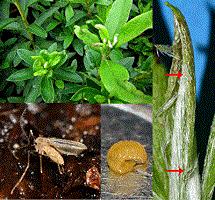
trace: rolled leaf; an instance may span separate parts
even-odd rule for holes
[[[161,184],[164,187],[167,197],[163,197],[164,195],[158,189],[154,191],[156,199],[172,199],[176,200],[187,199],[201,200],[201,188],[198,167],[198,162],[196,140],[194,130],[196,100],[195,83],[194,60],[194,55],[189,31],[184,17],[180,11],[169,3],[165,4],[170,7],[173,12],[174,18],[174,31],[173,54],[173,59],[170,73],[178,73],[179,70],[183,74],[181,78],[173,77],[172,76],[168,78],[168,84],[165,103],[156,114],[156,118],[161,117],[161,125],[164,125],[165,131],[165,138],[160,143],[160,152],[164,159],[159,162],[161,169],[177,170],[179,165],[183,171],[179,177],[177,173],[166,172],[167,177],[163,180],[161,175],[157,174],[160,178]],[[156,173],[162,173],[159,171],[154,171],[156,172],[152,175],[156,177]],[[159,170],[159,165],[157,165],[157,170]]]
[[[206,155],[204,167],[202,181],[202,200],[211,200],[212,198],[215,186],[215,115],[214,118],[213,122],[209,139],[207,147],[207,153]]]
[[[166,137],[166,141],[170,141],[170,160],[166,165],[171,169],[178,169],[179,165],[184,172],[178,177],[178,173],[169,173],[169,199],[194,199],[199,200],[201,196],[200,180],[197,161],[198,159],[197,155],[196,142],[194,131],[196,101],[195,81],[194,62],[194,55],[189,31],[184,17],[180,11],[169,3],[165,3],[172,11],[174,15],[174,39],[173,48],[174,56],[172,66],[172,71],[179,70],[183,74],[179,81],[171,81],[172,77],[169,78],[169,85],[167,97],[169,101],[169,95],[175,95],[172,93],[177,92],[177,97],[175,101],[172,105],[166,119],[170,117],[169,123],[171,123],[166,129],[167,133]],[[168,148],[168,142],[164,147]],[[173,120],[173,126],[171,129],[172,122]],[[173,80],[177,80],[175,76]]]

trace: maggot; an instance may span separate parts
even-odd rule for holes
[[[34,140],[34,144],[36,151],[40,156],[40,170],[42,174],[42,155],[46,156],[48,157],[58,165],[59,172],[62,174],[62,172],[60,168],[60,166],[64,165],[64,160],[61,154],[71,155],[75,155],[76,156],[82,152],[83,151],[87,149],[86,145],[83,144],[79,142],[69,140],[53,138],[46,138],[40,135],[39,137]],[[11,192],[12,195],[15,189],[20,183],[23,179],[30,165],[30,151],[28,151],[28,162],[24,172],[21,177],[17,183],[13,188]],[[30,132],[33,137],[32,129]]]

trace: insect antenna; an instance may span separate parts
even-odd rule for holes
[[[17,183],[16,184],[11,191],[11,195],[12,195],[15,189],[20,183],[23,179],[25,175],[26,174],[28,169],[30,165],[30,151],[28,151],[28,160],[27,165],[24,172]]]

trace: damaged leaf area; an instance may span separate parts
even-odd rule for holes
[[[181,78],[170,76],[168,79],[168,83],[165,100],[162,106],[157,109],[154,122],[155,126],[155,134],[159,129],[157,126],[161,125],[163,127],[162,134],[163,134],[162,139],[158,141],[158,137],[156,137],[153,143],[158,145],[155,148],[154,164],[155,176],[153,187],[155,199],[201,199],[201,190],[200,177],[198,167],[198,162],[196,140],[194,130],[196,101],[195,82],[194,55],[188,27],[184,17],[180,11],[169,3],[167,1],[166,5],[172,10],[174,18],[174,40],[170,52],[173,51],[172,56],[173,57],[170,74],[177,74],[179,70],[182,74]],[[180,176],[176,173],[166,173],[166,170],[179,168],[178,166],[185,171]],[[159,187],[159,180],[164,187],[164,191],[161,191]],[[159,152],[163,154],[157,158]],[[158,46],[161,50],[164,48]],[[165,174],[160,173],[160,171],[164,172]]]

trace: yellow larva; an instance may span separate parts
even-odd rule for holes
[[[140,143],[130,140],[125,140],[117,143],[112,146],[109,151],[107,155],[107,162],[111,171],[112,171],[119,174],[125,174],[133,171],[138,168],[140,168],[144,171],[146,171],[147,166],[148,162],[147,154],[144,147]]]

